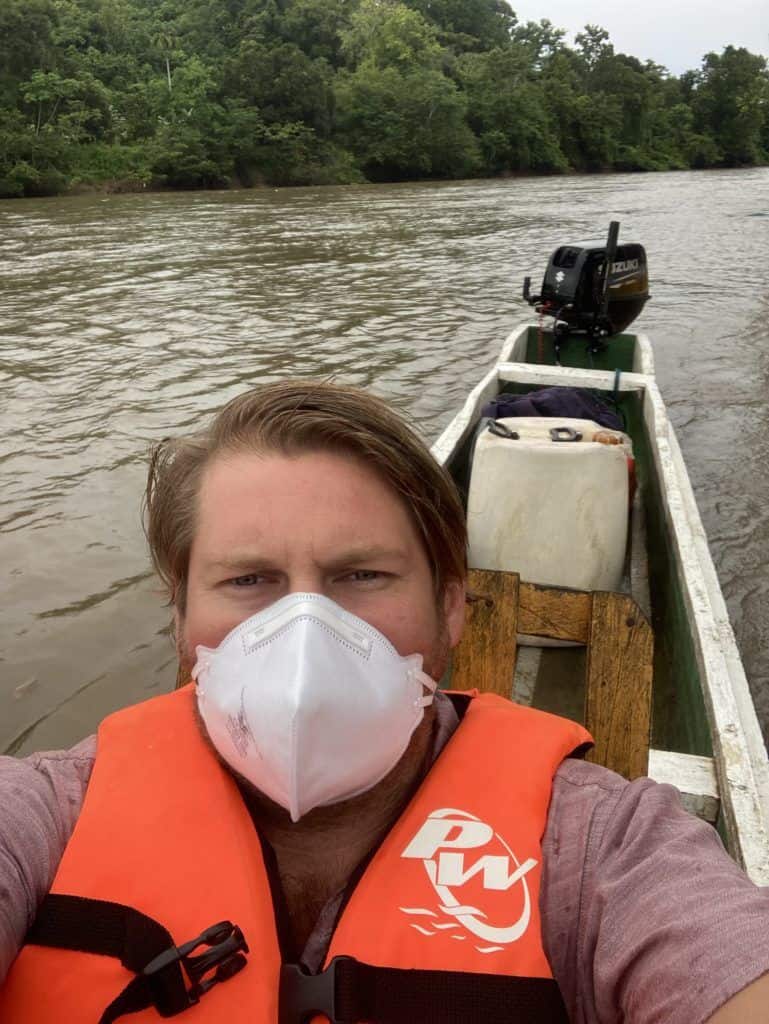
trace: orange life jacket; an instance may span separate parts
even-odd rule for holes
[[[562,759],[591,740],[578,724],[516,705],[496,696],[469,694],[460,725],[366,869],[340,916],[326,961],[342,955],[375,966],[539,978],[552,977],[542,945],[539,911],[541,849],[554,773]],[[232,775],[221,766],[200,733],[193,714],[194,689],[190,686],[110,715],[99,728],[97,755],[84,804],[51,890],[130,906],[165,925],[178,945],[226,918],[240,926],[251,949],[246,967],[208,993],[180,1019],[186,1024],[272,1024],[278,1020],[278,985],[281,963],[270,885],[258,834]],[[27,943],[0,990],[0,1020],[20,1024],[92,1024],[135,976],[113,957]],[[158,1012],[152,1007],[127,1018],[135,1024],[158,1022]]]

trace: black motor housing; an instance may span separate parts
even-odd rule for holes
[[[559,247],[552,255],[545,272],[540,295],[531,297],[528,292],[528,277],[524,289],[524,296],[542,312],[555,317],[563,333],[584,333],[594,336],[609,336],[622,332],[640,313],[649,296],[647,258],[643,246],[637,243],[616,244],[617,223],[612,243],[611,231],[608,242],[572,244]],[[607,282],[606,273],[607,256],[611,265]]]

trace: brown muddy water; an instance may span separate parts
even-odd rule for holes
[[[20,752],[71,745],[112,709],[173,687],[176,659],[165,627],[169,617],[149,568],[139,517],[147,448],[153,440],[197,427],[208,413],[253,383],[290,376],[321,376],[370,387],[408,413],[429,438],[436,436],[492,361],[511,326],[530,315],[519,294],[524,273],[538,280],[552,249],[564,242],[603,235],[610,218],[622,221],[621,239],[641,241],[649,253],[652,299],[636,325],[653,338],[658,378],[684,452],[765,733],[769,728],[769,278],[769,169],[754,170],[234,192],[79,197],[0,202],[0,622],[0,751]]]

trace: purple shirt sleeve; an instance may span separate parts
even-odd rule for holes
[[[569,760],[557,771],[543,844],[544,868],[540,898],[545,949],[574,1024],[704,1024],[724,1002],[769,970],[769,890],[758,890],[726,855],[714,830],[682,810],[676,790],[643,779],[630,784],[612,773],[591,764]],[[69,751],[37,755],[23,760],[0,758],[0,982],[5,975],[50,884],[79,814],[95,757],[96,739],[91,737]]]
[[[0,983],[5,976],[22,943],[43,898],[50,888],[60,860],[79,814],[95,757],[96,739],[93,735],[68,751],[37,754],[22,760],[10,757],[0,757]]]
[[[769,892],[752,884],[725,852],[714,829],[683,810],[676,789],[644,779],[629,783],[603,768],[571,759],[563,764],[556,775],[544,843],[544,866],[541,902],[545,948],[574,1024],[618,1024],[703,1024],[731,997],[769,970]]]

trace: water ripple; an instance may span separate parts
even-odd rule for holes
[[[763,568],[769,539],[768,426],[769,310],[761,272],[769,239],[769,172],[760,170],[242,192],[68,198],[0,203],[2,318],[0,329],[0,515],[7,615],[0,656],[5,705],[0,744],[23,750],[74,742],[111,708],[172,685],[173,652],[163,627],[168,617],[148,572],[138,513],[149,443],[175,431],[194,429],[207,414],[252,383],[286,376],[327,377],[367,386],[388,397],[427,435],[435,436],[495,356],[512,323],[530,313],[519,295],[524,274],[541,274],[549,252],[564,241],[602,236],[612,215],[623,220],[623,238],[643,241],[649,253],[653,299],[639,324],[652,335],[660,382],[681,439],[760,713],[769,725],[769,589]]]

